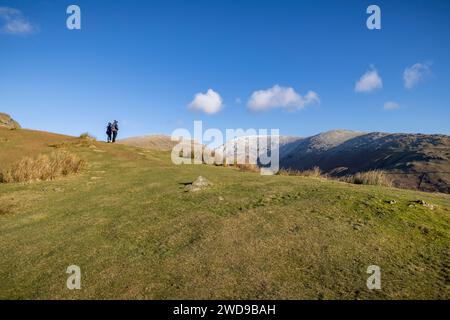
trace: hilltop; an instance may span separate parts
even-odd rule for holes
[[[380,187],[355,185],[317,178],[289,176],[263,176],[230,168],[205,165],[172,165],[169,152],[100,142],[36,131],[0,129],[0,168],[11,165],[25,156],[51,152],[56,149],[63,149],[85,160],[87,165],[81,174],[55,180],[29,183],[0,184],[0,298],[9,299],[243,299],[449,299],[448,282],[450,272],[448,256],[450,209],[450,199],[448,195]],[[82,290],[71,291],[66,289],[67,267],[74,264],[80,266],[82,273]],[[382,290],[369,291],[366,286],[368,265],[380,265],[382,272]],[[200,176],[211,181],[212,186],[195,193],[185,192],[185,186]]]

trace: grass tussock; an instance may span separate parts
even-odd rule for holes
[[[350,183],[364,185],[373,185],[390,187],[394,184],[391,179],[385,172],[378,170],[374,170],[372,171],[362,172],[349,176],[342,178],[343,181]]]
[[[85,162],[73,154],[66,151],[59,150],[47,155],[40,155],[35,158],[26,157],[8,169],[0,173],[0,182],[5,183],[22,182],[41,181],[52,180],[58,177],[77,173],[81,170],[85,163]]]
[[[83,133],[78,137],[70,140],[57,143],[49,144],[49,148],[50,147],[57,149],[60,149],[72,147],[88,147],[95,148],[96,138],[88,133]]]
[[[322,172],[320,168],[316,166],[317,167],[315,167],[311,169],[302,171],[298,170],[288,169],[280,169],[278,175],[293,176],[313,177],[314,178],[327,178],[327,176]]]
[[[256,164],[252,163],[251,164],[249,158],[245,159],[244,163],[237,163],[239,162],[235,160],[232,162],[227,162],[227,158],[226,160],[225,158],[223,164],[217,164],[226,167],[238,169],[239,171],[246,172],[261,172],[261,168]]]
[[[96,138],[89,133],[87,132],[80,134],[79,138],[82,139],[84,139],[96,141]]]
[[[260,170],[261,170],[259,166],[255,164],[251,164],[248,163],[244,164],[235,164],[234,167],[235,167],[241,171],[248,172],[260,172]]]

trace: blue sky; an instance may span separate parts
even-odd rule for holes
[[[0,0],[0,111],[9,113],[25,127],[75,135],[88,131],[100,138],[104,136],[104,126],[108,120],[119,119],[122,137],[156,133],[169,134],[178,127],[193,128],[193,120],[203,120],[205,128],[278,128],[283,135],[305,136],[336,128],[370,131],[438,133],[449,134],[450,104],[450,0],[414,1],[209,1],[104,1],[98,0],[82,1]],[[82,30],[68,30],[66,26],[66,9],[71,3],[81,7]],[[366,9],[371,4],[379,5],[382,15],[382,30],[368,30],[366,26]],[[6,29],[13,18],[22,28]],[[409,70],[409,83],[405,84],[404,71]],[[368,72],[367,76],[356,89],[356,83]]]

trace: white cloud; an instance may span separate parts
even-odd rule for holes
[[[387,110],[394,110],[400,108],[400,105],[398,103],[391,101],[384,103],[384,109]]]
[[[414,87],[420,82],[426,78],[427,76],[431,74],[431,68],[430,64],[417,63],[412,66],[405,69],[403,75],[404,84],[405,88],[410,89]]]
[[[266,90],[261,90],[253,92],[247,104],[250,109],[256,111],[263,111],[275,108],[296,109],[301,109],[309,104],[321,102],[317,93],[310,91],[304,96],[302,96],[296,92],[292,87],[283,87],[276,85],[271,88]]]
[[[28,34],[36,32],[37,30],[36,26],[32,25],[23,15],[21,11],[13,8],[7,7],[0,7],[0,32],[10,34]]]
[[[357,92],[361,92],[368,93],[378,89],[381,89],[383,86],[382,80],[377,71],[377,70],[372,67],[371,70],[369,70],[356,82],[354,91],[355,90]]]
[[[223,105],[222,98],[218,93],[211,89],[210,89],[205,93],[197,93],[194,98],[194,99],[189,105],[189,109],[191,110],[204,112],[208,114],[214,114],[218,112],[222,109]]]

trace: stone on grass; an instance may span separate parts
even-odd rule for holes
[[[416,203],[425,207],[429,208],[430,210],[434,210],[434,205],[428,203],[423,200],[417,200]]]
[[[428,203],[423,200],[415,200],[417,201],[413,201],[407,206],[413,208],[418,206],[416,205],[419,205],[427,208],[431,210],[433,210],[435,209],[435,205]]]
[[[192,184],[186,185],[185,190],[187,192],[195,192],[203,190],[208,187],[212,186],[213,185],[210,181],[205,178],[201,176],[199,176]]]

